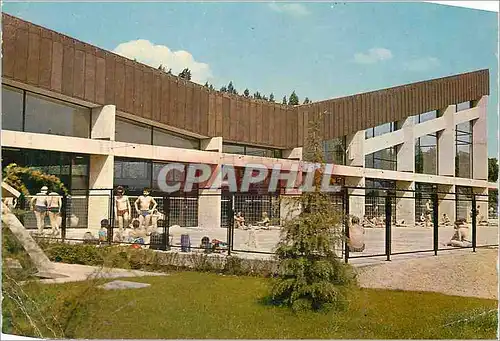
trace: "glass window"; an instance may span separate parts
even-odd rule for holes
[[[222,152],[225,153],[234,154],[245,155],[245,148],[244,146],[225,144],[223,144]]]
[[[168,132],[164,130],[153,128],[153,145],[160,146],[179,148],[188,149],[200,149],[200,144],[199,140],[191,138],[184,137]]]
[[[461,110],[466,110],[472,107],[472,103],[471,101],[468,101],[464,102],[456,104],[456,112],[463,111]]]
[[[246,147],[245,150],[245,155],[257,156],[266,157],[274,157],[274,151],[270,149],[259,148],[253,147]]]
[[[324,159],[326,163],[331,163],[341,165],[345,165],[346,153],[346,141],[345,137],[337,137],[339,138],[334,138],[330,140],[323,141],[323,147]]]
[[[374,137],[383,135],[387,133],[393,132],[399,129],[400,129],[401,123],[397,125],[397,122],[391,122],[383,124],[382,124],[376,127],[366,129],[365,132],[365,138],[368,139]]]
[[[30,167],[48,174],[57,176],[70,191],[88,188],[89,166],[89,159],[88,155],[80,155],[51,151],[44,151],[42,154],[39,150],[8,148],[2,148],[2,168],[12,163],[18,164],[19,166]],[[31,184],[26,184],[30,193],[33,189]]]
[[[465,178],[472,178],[472,140],[473,136],[472,131],[472,122],[466,122],[456,126],[456,144],[455,167],[455,176]]]
[[[6,130],[21,131],[23,130],[23,91],[7,86],[2,86],[2,118],[1,122],[2,128]]]
[[[415,123],[421,123],[434,119],[438,117],[438,114],[436,110],[424,113],[423,113],[417,116],[417,122]]]
[[[151,177],[151,161],[127,159],[115,159],[114,170],[114,186],[122,186],[131,191],[142,191],[146,187],[151,187],[152,178]]]
[[[396,187],[396,181],[388,180],[368,179],[368,177],[365,181],[366,194],[365,203],[365,214],[368,219],[378,218],[385,217],[385,203],[386,191],[389,190],[395,191]],[[392,221],[395,222],[396,218],[396,200],[392,199]]]
[[[366,155],[365,158],[365,167],[370,168],[388,170],[397,170],[397,158],[396,147],[391,147]]]
[[[65,102],[49,98],[27,92],[26,97],[25,130],[27,132],[49,134],[87,138],[90,136],[91,113],[90,109]]]
[[[472,199],[473,191],[471,187],[456,186],[456,192],[455,197],[456,195],[456,216],[457,220],[460,219],[465,219],[469,220],[472,207]]]
[[[151,141],[152,127],[131,121],[120,119],[116,119],[115,134],[115,141],[126,142],[141,144],[151,145]]]
[[[90,161],[88,155],[75,155],[72,157],[71,176],[71,186],[73,190],[82,189],[88,189],[89,183],[89,165]]]

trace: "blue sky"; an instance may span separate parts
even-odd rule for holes
[[[489,156],[496,156],[498,152],[497,35],[497,13],[424,3],[122,3],[33,3],[4,3],[3,11],[109,50],[114,51],[152,65],[167,64],[175,73],[185,66],[191,67],[195,80],[203,83],[208,79],[217,89],[232,80],[240,93],[246,88],[266,94],[273,92],[278,101],[295,89],[301,101],[307,96],[314,101],[485,68],[490,68],[491,92],[489,103]]]

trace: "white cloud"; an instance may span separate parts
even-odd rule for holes
[[[355,54],[354,57],[355,62],[361,64],[371,64],[392,59],[393,56],[391,51],[389,49],[383,48],[370,48],[367,53],[364,53],[360,52]]]
[[[175,51],[170,50],[166,45],[155,45],[148,40],[140,39],[119,44],[114,50],[114,52],[130,59],[135,59],[140,62],[155,68],[158,68],[161,63],[167,70],[171,68],[173,73],[177,74],[185,68],[191,69],[192,81],[199,83],[203,83],[212,77],[211,71],[208,64],[196,61],[192,55],[188,52],[183,50]]]
[[[303,5],[299,3],[289,3],[285,4],[273,2],[268,4],[268,7],[277,12],[289,14],[295,16],[305,16],[310,14],[310,11]]]
[[[436,67],[440,65],[440,60],[434,57],[423,57],[425,58],[420,58],[412,60],[409,61],[404,63],[405,66],[407,70],[419,72],[422,71],[426,71]]]

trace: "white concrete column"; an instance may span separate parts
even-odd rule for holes
[[[198,226],[204,228],[221,228],[221,179],[213,176],[212,180],[216,182],[211,182],[216,189],[204,188],[200,188],[198,200]],[[207,139],[201,140],[200,147],[201,145],[201,150],[222,153],[222,146],[223,142],[222,137],[214,137]],[[221,168],[220,159],[218,160],[214,160],[217,164],[213,165],[212,169],[213,173],[211,174],[218,174]]]
[[[477,103],[476,107],[480,117],[474,121],[472,129],[473,134],[472,145],[473,152],[472,153],[472,175],[473,179],[484,180],[488,180],[488,161],[487,138],[487,106],[488,96],[483,96]]]
[[[89,184],[88,215],[88,227],[90,230],[97,231],[100,227],[100,221],[103,219],[108,219],[110,210],[111,200],[111,189],[113,188],[114,166],[114,156],[110,155],[91,155],[90,158]]]
[[[95,108],[92,109],[92,120],[91,139],[99,139],[115,141],[115,137],[116,108],[115,105],[106,105],[101,107]]]
[[[454,121],[454,116],[457,108],[453,105],[449,105],[443,112],[442,117],[445,122],[445,128],[438,136],[438,175],[445,176],[455,176],[455,165],[456,145],[455,141],[456,137],[456,129]]]
[[[455,185],[438,185],[438,211],[439,219],[440,221],[445,213],[452,222],[453,222],[457,219],[456,214],[456,206]]]
[[[302,192],[299,187],[303,180],[303,176],[302,171],[298,171],[296,179],[295,184],[296,189],[285,189],[285,195],[280,195],[280,223],[282,224],[286,221],[292,219],[297,216],[301,213],[301,207],[299,198]],[[288,159],[299,161],[303,161],[303,147],[298,147],[293,149],[283,150],[282,154],[283,158]]]
[[[303,148],[301,147],[291,149],[283,150],[282,153],[283,158],[288,159],[295,160],[299,160],[297,161],[303,160]]]
[[[365,214],[365,179],[361,177],[345,177],[344,181],[347,187],[360,187],[355,189],[348,189],[349,199],[349,214],[358,217],[361,222]]]
[[[415,118],[416,117],[412,116],[405,119],[402,124],[401,128],[403,132],[404,140],[403,144],[399,145],[397,151],[397,170],[405,172],[415,172],[415,139],[414,134]]]
[[[346,160],[346,165],[350,166],[363,167],[365,166],[365,156],[364,152],[365,134],[365,130],[361,130],[351,135],[348,135],[346,139],[346,147],[347,151]]]
[[[400,181],[396,181],[396,192],[397,196],[396,201],[396,220],[399,224],[403,219],[405,225],[414,226],[415,224],[415,205],[416,203],[414,198],[415,182]]]

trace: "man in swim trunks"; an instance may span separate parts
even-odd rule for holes
[[[131,212],[131,207],[130,202],[128,196],[124,195],[124,190],[122,186],[118,186],[116,190],[115,203],[114,202],[115,221],[119,221],[118,222],[119,231],[121,236],[124,236],[124,229],[128,226],[130,218]]]
[[[146,230],[148,229],[150,222],[152,212],[156,209],[157,203],[154,198],[150,196],[150,190],[145,188],[142,195],[138,197],[134,204],[136,210],[139,215],[140,226]]]
[[[47,186],[43,186],[40,191],[40,192],[35,195],[30,201],[30,205],[35,214],[36,219],[37,223],[38,233],[42,235],[43,231],[45,222],[45,217],[47,213],[47,196],[48,188]]]

